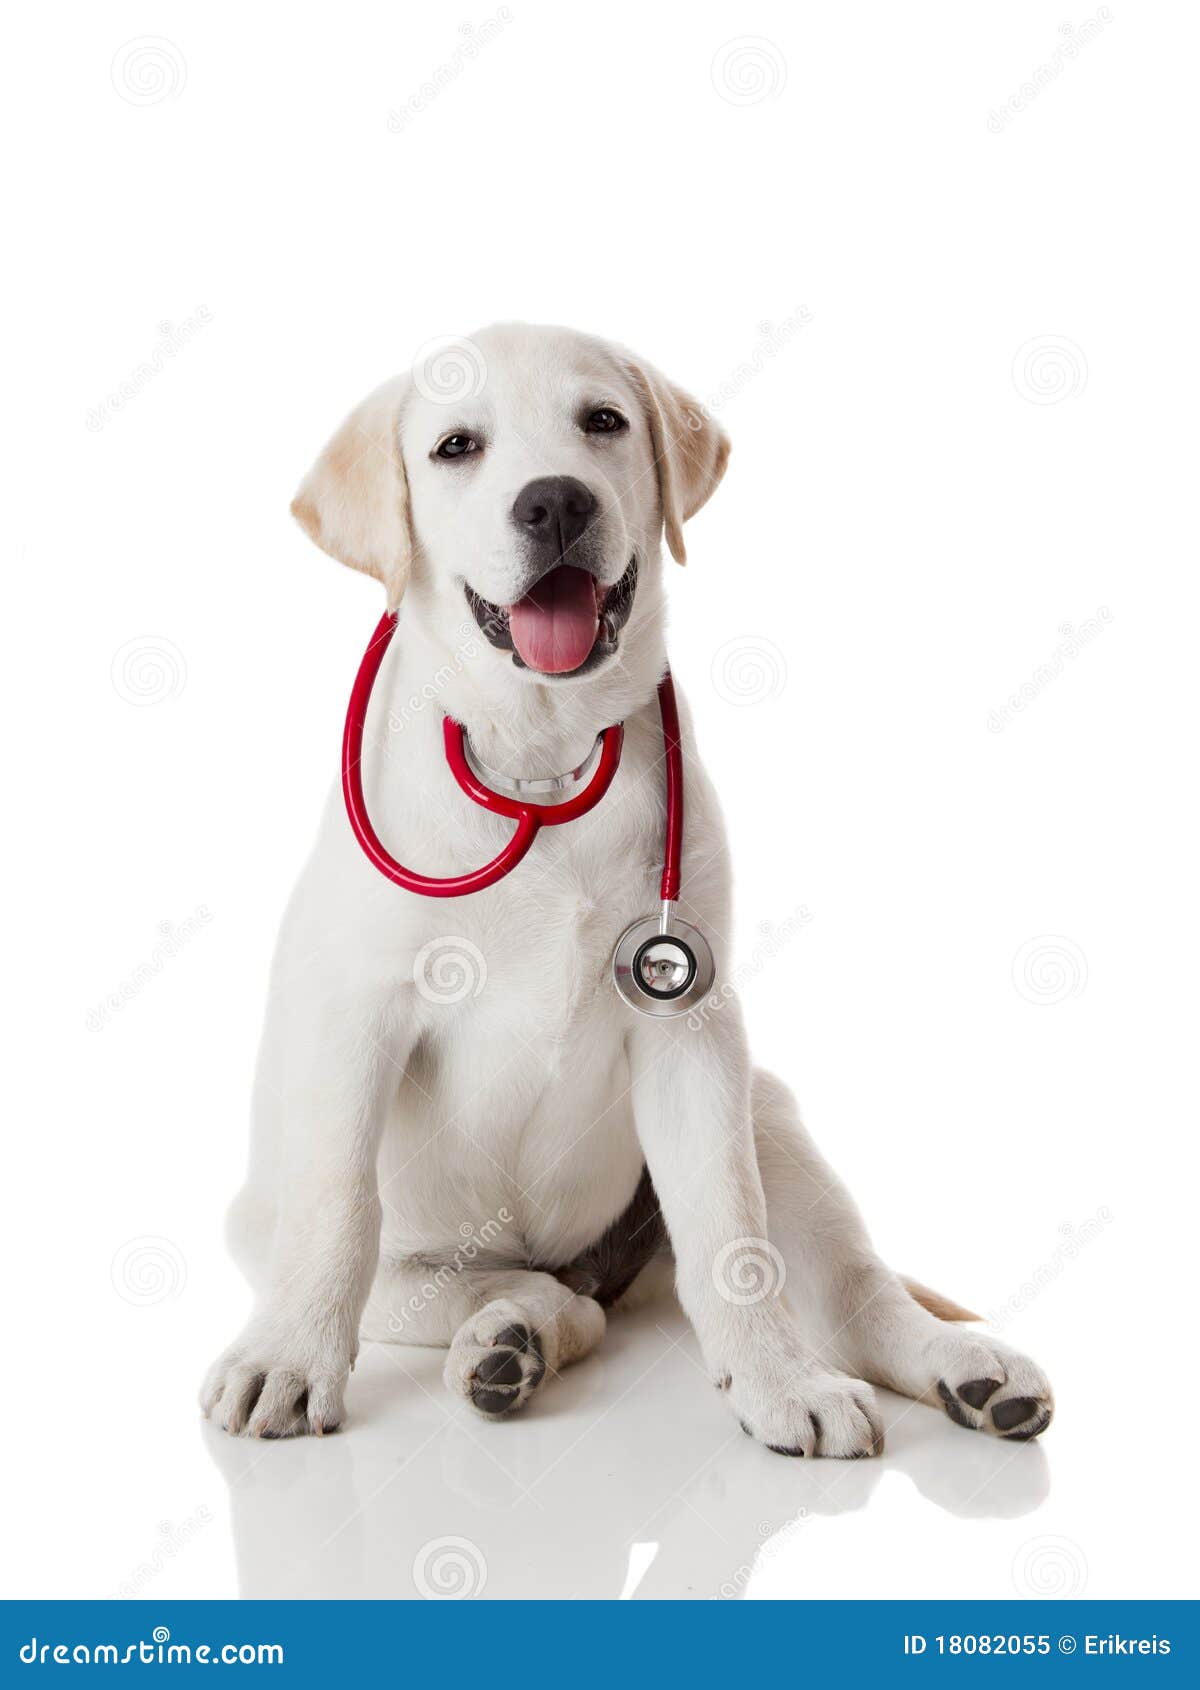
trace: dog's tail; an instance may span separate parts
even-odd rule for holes
[[[978,1321],[982,1318],[909,1276],[900,1275],[901,1282],[911,1297],[925,1310],[940,1319],[955,1322]]]

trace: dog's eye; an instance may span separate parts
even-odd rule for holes
[[[454,459],[479,450],[479,444],[473,436],[463,433],[453,433],[438,443],[434,455],[443,459]]]
[[[595,410],[588,415],[584,424],[585,433],[610,434],[619,432],[628,427],[625,418],[611,408],[603,407]]]

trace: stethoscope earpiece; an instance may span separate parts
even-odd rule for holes
[[[661,916],[641,918],[629,926],[618,941],[613,957],[612,972],[615,988],[625,1003],[638,1012],[658,1019],[686,1014],[707,997],[715,983],[715,964],[710,947],[698,929],[675,916],[672,907],[665,902]]]

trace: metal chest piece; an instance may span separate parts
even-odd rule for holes
[[[619,995],[633,1010],[652,1017],[669,1018],[688,1013],[711,992],[716,975],[712,951],[700,930],[675,915],[673,901],[664,901],[660,916],[641,918],[627,928],[617,943],[612,962],[613,981]]]

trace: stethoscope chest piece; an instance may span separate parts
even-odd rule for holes
[[[612,965],[613,982],[619,995],[632,1009],[651,1017],[668,1018],[688,1013],[711,992],[715,979],[715,964],[710,947],[699,929],[671,914],[660,917],[646,917],[632,923],[617,942]]]

